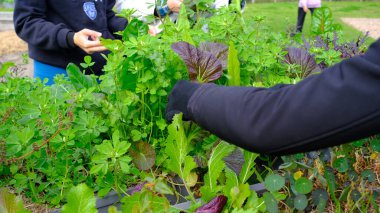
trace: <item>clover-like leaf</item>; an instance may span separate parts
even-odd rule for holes
[[[146,142],[141,141],[136,144],[135,148],[131,149],[130,150],[130,154],[133,158],[132,162],[135,164],[138,169],[143,170],[147,170],[153,167],[156,157],[156,153],[154,149],[151,145]]]
[[[194,81],[198,81],[202,83],[212,82],[220,78],[222,74],[223,68],[222,64],[218,58],[211,53],[206,51],[201,50],[190,44],[186,42],[179,42],[172,44],[172,48],[182,59],[185,63],[188,69],[190,80]]]

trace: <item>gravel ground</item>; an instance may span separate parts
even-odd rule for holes
[[[365,33],[368,31],[369,31],[369,36],[375,39],[376,39],[380,38],[380,19],[378,18],[341,18],[343,22]]]

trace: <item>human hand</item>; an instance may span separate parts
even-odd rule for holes
[[[152,26],[153,25],[148,25],[149,27],[148,34],[153,35],[151,36],[156,36],[158,33],[156,27]]]
[[[306,14],[308,11],[308,7],[307,6],[303,6],[303,9]]]
[[[100,42],[99,37],[101,37],[101,33],[92,30],[86,29],[84,29],[74,34],[74,43],[88,54],[92,54],[96,52],[101,52],[107,50]]]
[[[168,0],[167,3],[168,6],[171,11],[175,12],[179,12],[180,8],[181,5],[183,0]]]
[[[184,80],[181,80],[176,83],[168,97],[168,103],[166,109],[165,117],[168,122],[172,121],[174,115],[178,113],[183,113],[183,120],[188,120],[190,119],[188,109],[187,111],[187,106],[189,101],[191,97],[194,93],[200,86],[198,83],[192,83],[188,81]]]

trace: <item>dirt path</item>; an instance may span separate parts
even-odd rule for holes
[[[15,64],[19,66],[23,76],[27,76],[32,77],[33,75],[33,63],[31,59],[27,61],[25,61],[23,55],[27,54],[27,44],[19,38],[18,37],[14,31],[2,31],[4,32],[0,32],[0,62],[6,62],[10,61],[15,63]],[[26,59],[28,59],[27,57],[26,55]]]
[[[380,18],[341,18],[343,22],[357,29],[362,32],[367,33],[365,32],[369,31],[369,36],[375,39],[376,39],[380,38]]]

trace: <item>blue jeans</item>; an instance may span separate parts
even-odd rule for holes
[[[59,74],[63,74],[67,76],[67,74],[66,70],[62,68],[49,65],[38,61],[34,60],[34,78],[39,78],[43,81],[46,77],[48,80],[49,81],[45,84],[47,85],[51,85],[54,84],[54,79],[53,81],[54,76]]]

